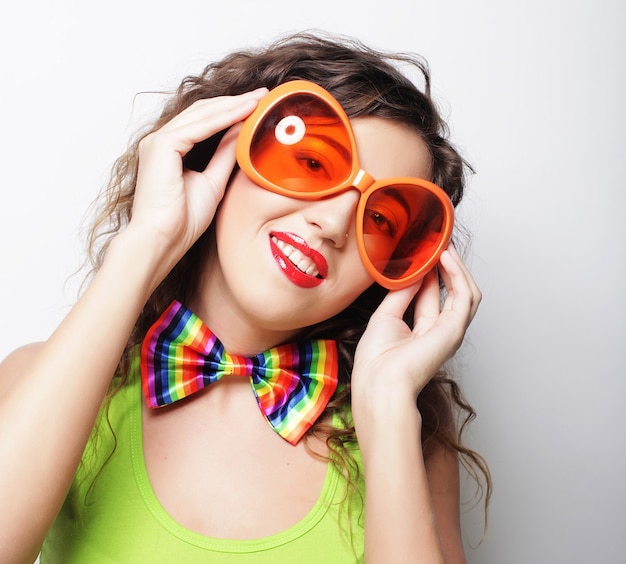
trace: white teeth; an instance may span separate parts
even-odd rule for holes
[[[289,253],[289,260],[295,264],[297,267],[303,261],[304,257],[301,252],[297,250],[293,250],[293,251]]]
[[[314,264],[311,260],[289,244],[279,240],[275,237],[272,237],[272,240],[287,258],[301,271],[311,276],[318,276],[319,272]]]

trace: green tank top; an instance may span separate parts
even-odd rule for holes
[[[263,538],[247,540],[229,540],[208,537],[186,529],[171,518],[157,500],[149,481],[143,456],[141,420],[141,387],[138,358],[134,358],[128,382],[113,398],[109,411],[112,434],[104,421],[96,437],[89,442],[67,498],[42,547],[40,564],[161,563],[193,563],[197,562],[226,563],[346,563],[363,561],[363,481],[360,482],[360,495],[353,495],[347,504],[345,478],[329,463],[322,491],[312,510],[299,522],[285,531]],[[360,465],[360,456],[357,450],[353,454]]]

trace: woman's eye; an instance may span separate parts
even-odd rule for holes
[[[374,230],[391,238],[395,238],[397,232],[397,228],[396,224],[379,211],[372,210],[367,213],[366,218],[365,232],[368,234],[372,234]],[[367,222],[370,224],[368,228]]]
[[[409,208],[406,199],[394,188],[385,188],[387,189],[378,190],[371,194],[367,201],[363,221],[363,229],[365,234],[385,237],[396,242],[406,230],[409,222]]]
[[[304,169],[305,174],[311,177],[329,179],[332,175],[332,169],[329,163],[322,157],[308,153],[299,153],[294,155],[298,165]]]
[[[309,169],[312,171],[317,172],[321,170],[323,170],[323,166],[321,162],[318,160],[311,158],[307,158],[309,159],[304,159],[304,165]]]

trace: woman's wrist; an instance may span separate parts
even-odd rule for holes
[[[418,442],[421,435],[422,417],[417,407],[415,394],[411,391],[395,386],[393,382],[388,382],[385,387],[380,389],[353,395],[352,409],[356,432],[362,450],[372,446],[388,443],[391,436],[401,436],[403,441],[408,440],[412,444]]]
[[[107,251],[103,267],[111,266],[121,270],[121,275],[131,283],[133,277],[138,285],[143,287],[146,300],[167,275],[175,265],[179,258],[173,258],[175,254],[172,248],[173,244],[163,241],[159,241],[159,237],[144,231],[130,224],[129,226],[113,238]]]

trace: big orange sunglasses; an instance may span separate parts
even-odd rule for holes
[[[436,264],[451,236],[454,214],[452,202],[442,189],[427,180],[409,177],[398,177],[376,180],[359,166],[356,143],[349,119],[336,99],[319,85],[296,79],[278,86],[262,98],[254,112],[245,120],[237,142],[237,160],[240,167],[251,180],[263,188],[281,195],[306,200],[316,200],[334,196],[347,190],[356,189],[361,193],[357,209],[356,224],[357,241],[362,262],[374,280],[387,289],[404,288],[424,277]]]

